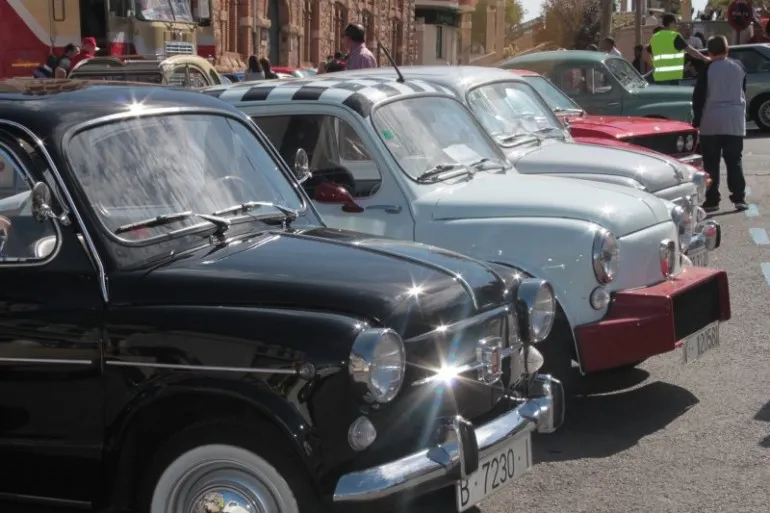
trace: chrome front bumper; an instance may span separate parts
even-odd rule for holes
[[[468,421],[459,416],[447,426],[450,434],[445,442],[379,466],[345,474],[338,480],[333,499],[335,506],[362,506],[394,498],[405,492],[428,492],[451,485],[464,476],[476,470],[480,459],[502,446],[511,438],[522,433],[535,430],[541,433],[552,433],[562,424],[564,417],[564,391],[561,383],[550,375],[536,375],[530,390],[530,397],[519,405],[486,424],[475,427]]]

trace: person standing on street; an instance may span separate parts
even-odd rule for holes
[[[371,51],[366,46],[365,42],[366,34],[363,26],[356,23],[351,23],[345,29],[343,33],[342,41],[344,48],[348,53],[348,57],[346,63],[346,69],[352,70],[378,67],[375,57]]]
[[[614,38],[610,37],[605,37],[600,44],[602,52],[604,52],[612,55],[621,56],[622,58],[622,54],[616,46]]]
[[[727,183],[730,194],[730,199],[739,211],[747,210],[748,206],[745,201],[745,180],[742,167],[742,155],[746,126],[746,71],[741,63],[728,57],[728,42],[724,36],[714,36],[707,41],[707,48],[712,60],[699,75],[693,93],[693,109],[694,115],[693,126],[700,129],[700,144],[704,167],[711,177],[712,183],[706,194],[706,200],[702,207],[708,212],[718,211],[721,197],[719,192],[720,180],[720,160],[724,158],[727,174]]]
[[[54,78],[66,78],[74,65],[78,56],[80,55],[81,51],[77,45],[73,44],[68,44],[65,48],[64,54],[59,58],[54,69]]]
[[[709,58],[705,56],[690,46],[687,42],[676,30],[676,16],[668,12],[662,18],[662,29],[654,33],[647,48],[652,57],[653,78],[655,84],[667,84],[676,85],[684,78],[685,66],[685,55],[689,55],[694,60],[709,62]]]
[[[93,37],[83,37],[80,48],[80,52],[72,59],[71,64],[69,69],[71,70],[75,65],[84,60],[95,57],[95,53],[100,50],[96,43],[96,39]]]

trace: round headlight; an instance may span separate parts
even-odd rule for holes
[[[349,372],[354,382],[364,387],[363,396],[366,401],[370,402],[387,403],[393,400],[399,392],[404,380],[406,359],[404,343],[400,336],[390,329],[366,329],[357,336],[350,355]]]
[[[600,228],[595,233],[593,245],[593,267],[596,278],[600,283],[605,284],[612,282],[617,272],[619,264],[619,246],[616,237],[606,229]]]
[[[700,171],[696,171],[693,175],[693,182],[696,187],[696,201],[699,205],[706,201],[706,193],[708,188],[709,176],[707,173]]]
[[[517,291],[516,307],[518,326],[522,340],[534,343],[540,342],[546,339],[550,333],[554,321],[556,310],[556,303],[552,289],[549,283],[544,280],[534,279],[525,279],[520,284]]]
[[[695,139],[693,135],[691,134],[686,136],[684,146],[686,151],[692,151],[694,147],[695,143]]]
[[[676,141],[676,147],[678,152],[682,152],[685,146],[685,140],[683,136],[679,136]]]

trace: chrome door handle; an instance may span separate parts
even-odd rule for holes
[[[397,205],[374,205],[366,207],[366,210],[382,210],[390,214],[397,214],[402,211],[402,207]]]
[[[610,102],[605,105],[609,106],[615,106],[620,105],[620,102]]]

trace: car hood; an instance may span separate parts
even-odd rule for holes
[[[322,228],[308,230],[264,232],[240,243],[207,248],[164,264],[147,273],[139,280],[118,276],[111,280],[111,292],[123,303],[172,305],[201,304],[319,311],[352,316],[393,328],[406,338],[429,331],[442,324],[449,324],[466,318],[478,311],[502,304],[506,287],[505,278],[480,262],[450,251],[416,243],[378,238],[351,232]]]
[[[478,173],[472,180],[459,182],[449,188],[439,188],[434,193],[436,199],[424,197],[424,201],[434,201],[432,219],[439,220],[483,218],[533,218],[542,217],[575,219],[595,223],[606,228],[618,236],[623,236],[671,219],[666,205],[656,197],[630,187],[562,178],[521,174],[510,171],[506,173]]]
[[[625,138],[655,135],[677,132],[691,132],[693,128],[689,124],[679,121],[654,118],[611,116],[599,116],[585,115],[583,116],[570,117],[570,124],[572,129],[589,129],[599,131],[617,138]]]
[[[632,178],[644,186],[651,193],[678,185],[684,181],[684,177],[670,164],[664,159],[652,155],[631,150],[586,144],[555,141],[541,145],[522,155],[513,154],[509,156],[519,172],[525,174],[604,174]]]

